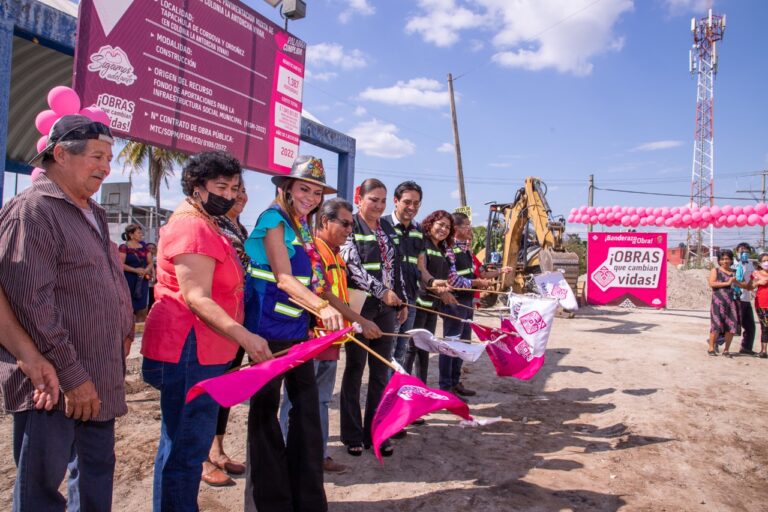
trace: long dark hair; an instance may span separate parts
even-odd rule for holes
[[[427,237],[430,237],[430,232],[433,226],[438,220],[447,219],[450,225],[449,235],[443,242],[446,247],[451,247],[454,243],[455,226],[453,218],[451,214],[444,210],[438,210],[431,213],[422,221],[421,226],[422,233]]]

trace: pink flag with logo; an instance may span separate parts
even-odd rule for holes
[[[467,420],[472,420],[467,404],[454,395],[448,392],[429,388],[419,379],[408,374],[394,373],[386,387],[372,422],[371,432],[374,451],[377,458],[382,462],[380,448],[383,442],[419,418],[434,411],[444,409]]]
[[[326,349],[333,343],[344,337],[353,327],[348,327],[319,338],[315,338],[293,346],[287,353],[279,357],[240,370],[202,381],[194,385],[188,392],[186,398],[187,403],[204,393],[208,393],[213,399],[223,407],[230,407],[250,398],[272,379],[312,359],[318,354]]]
[[[515,330],[510,320],[504,319],[501,323],[501,330],[475,324],[472,324],[472,329],[481,340],[495,340],[486,345],[486,351],[495,368],[497,375],[503,377],[512,377],[523,380],[529,380],[538,372],[543,365],[545,358],[545,354],[536,357],[527,342],[518,335],[509,333]]]

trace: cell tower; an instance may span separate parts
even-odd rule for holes
[[[715,15],[710,8],[706,17],[700,19],[692,18],[691,29],[693,36],[693,43],[690,53],[690,72],[697,77],[696,123],[694,141],[691,189],[691,206],[713,206],[714,184],[714,113],[713,109],[714,93],[714,79],[718,69],[717,42],[723,39],[726,23],[726,15]],[[703,233],[701,228],[688,229],[687,246],[689,251],[688,266],[692,266],[691,248],[695,248],[697,266],[701,266]],[[714,242],[713,227],[709,227],[709,255],[712,259]]]

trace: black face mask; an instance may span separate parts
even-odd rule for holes
[[[222,196],[209,191],[207,201],[202,202],[203,209],[209,214],[213,216],[221,216],[226,214],[234,205],[236,201],[235,199],[226,199]]]

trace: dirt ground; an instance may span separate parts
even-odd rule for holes
[[[732,359],[707,357],[705,341],[709,314],[703,310],[621,310],[612,308],[582,309],[575,319],[556,319],[543,370],[530,383],[496,377],[486,356],[471,366],[464,383],[479,392],[471,401],[471,413],[483,417],[501,416],[503,421],[482,428],[460,429],[451,414],[432,414],[423,427],[410,427],[408,436],[396,442],[394,456],[380,465],[369,451],[357,459],[344,453],[338,437],[338,380],[331,415],[331,456],[352,468],[346,475],[326,475],[326,489],[331,511],[551,511],[555,510],[764,511],[768,500],[768,443],[764,440],[768,426],[768,361],[745,356]],[[117,464],[114,499],[116,510],[150,511],[153,457],[159,432],[158,394],[142,385],[135,374],[131,374],[129,395],[130,413],[117,423]],[[9,509],[15,472],[12,459],[10,418],[1,416],[0,459],[0,508]],[[215,489],[203,485],[199,496],[202,511],[242,510],[244,479],[238,479],[235,487]],[[233,458],[243,459],[247,406],[234,407],[226,443]],[[432,360],[428,385],[436,386],[436,359]],[[138,359],[133,357],[130,367],[137,369]]]

